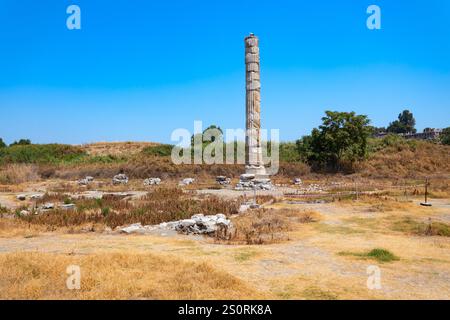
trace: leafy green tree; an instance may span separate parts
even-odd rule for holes
[[[441,139],[441,143],[445,145],[450,145],[450,127],[446,127],[448,128],[443,129],[443,131],[440,138]]]
[[[31,145],[31,141],[28,139],[21,139],[18,141],[16,141],[11,144],[10,145],[10,146],[21,145]]]
[[[4,142],[2,138],[0,138],[0,148],[5,148],[7,146]]]
[[[401,133],[405,134],[406,133],[416,133],[417,131],[415,128],[416,121],[412,113],[408,110],[404,110],[403,112],[399,114],[398,119],[390,123],[390,124],[387,129],[388,132],[393,133],[399,134]]]
[[[215,125],[211,125],[205,129],[202,134],[198,134],[194,135],[191,136],[191,144],[193,147],[195,137],[199,137],[199,139],[203,141],[203,138],[206,132],[211,129],[216,129],[220,132],[220,136],[224,137],[223,136],[223,130],[219,127]],[[203,147],[204,147],[210,143],[215,141],[216,136],[212,136],[211,139],[212,140],[208,142],[208,141],[203,142]]]
[[[361,160],[366,156],[367,152],[368,138],[370,134],[370,130],[369,126],[370,120],[364,115],[356,115],[355,112],[348,112],[326,111],[326,116],[322,118],[323,124],[318,128],[314,128],[310,136],[306,136],[296,142],[300,155],[312,165],[317,168],[324,169],[330,169],[339,171],[345,168],[351,168],[356,161]]]

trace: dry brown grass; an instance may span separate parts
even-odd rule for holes
[[[42,226],[32,225],[25,222],[17,219],[5,218],[0,218],[0,238],[21,237],[33,237],[46,231],[48,231],[46,227]]]
[[[306,211],[283,209],[258,209],[240,215],[233,219],[234,230],[222,237],[218,237],[218,241],[226,239],[229,243],[237,244],[235,243],[248,244],[266,244],[289,240],[289,231],[295,230],[299,224],[314,222],[318,220],[318,213],[311,211]]]
[[[414,219],[410,216],[403,216],[405,217],[394,218],[391,222],[391,229],[395,231],[399,231],[408,234],[423,236],[435,236],[450,237],[450,225],[442,222],[434,222],[430,219],[427,223],[418,221]]]
[[[211,214],[222,213],[226,215],[230,215],[238,212],[239,204],[237,201],[226,201],[215,197],[195,198],[192,194],[183,192],[183,190],[176,188],[164,188],[160,187],[139,200],[132,200],[122,199],[116,196],[105,196],[101,199],[86,199],[76,200],[68,199],[62,194],[47,195],[42,199],[37,202],[38,205],[49,201],[59,201],[72,202],[76,204],[76,210],[54,210],[36,215],[20,216],[21,219],[31,224],[43,225],[55,228],[77,226],[85,224],[103,224],[113,228],[124,225],[141,222],[144,225],[152,225],[164,222],[189,218],[193,215],[198,213]]]
[[[20,164],[8,164],[0,167],[0,184],[18,184],[31,181],[36,181],[40,179],[38,172],[38,168],[36,165]]]
[[[224,272],[213,268],[205,262],[191,262],[172,257],[158,254],[118,253],[98,254],[83,256],[76,256],[59,254],[31,253],[0,254],[0,299],[175,299],[252,299],[265,298],[263,294],[258,293],[240,280]],[[66,270],[69,265],[78,265],[81,269],[81,290],[68,290],[66,284],[67,275]]]
[[[158,143],[148,142],[100,142],[96,143],[88,144],[82,146],[82,148],[87,154],[95,156],[105,156],[109,155],[118,156],[127,156],[141,152],[145,147],[154,146],[158,145]]]
[[[443,175],[447,177],[450,173],[450,146],[440,145],[424,141],[408,141],[401,143],[397,143],[387,147],[372,154],[367,161],[362,164],[358,171],[366,177],[379,178],[388,178],[392,179],[399,178],[422,178],[432,176],[439,177]]]

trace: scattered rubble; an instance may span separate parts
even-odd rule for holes
[[[216,178],[216,182],[221,185],[229,185],[231,183],[231,179],[225,176],[217,176]]]
[[[72,210],[76,208],[76,205],[74,204],[65,204],[61,205],[61,208],[65,210]]]
[[[30,199],[35,200],[39,200],[43,198],[44,196],[44,194],[34,194],[30,196]]]
[[[133,224],[127,227],[125,227],[121,229],[120,230],[121,233],[131,234],[134,233],[145,233],[146,229],[146,228],[143,227],[141,223],[136,223],[138,224]]]
[[[180,186],[184,186],[189,185],[195,182],[195,179],[193,178],[186,178],[181,181],[179,183]]]
[[[154,225],[144,226],[140,223],[130,225],[130,226],[118,228],[119,232],[127,234],[144,234],[164,230],[170,230],[189,235],[189,234],[200,235],[211,235],[220,230],[227,230],[232,227],[231,221],[227,219],[225,215],[222,214],[210,215],[197,214],[188,219],[170,222],[165,222],[158,225]]]
[[[114,176],[112,181],[114,185],[123,184],[128,184],[129,179],[127,175],[123,174],[119,174],[115,176]]]
[[[55,208],[55,207],[54,203],[46,203],[42,205],[41,208],[43,210],[50,210]]]
[[[323,187],[317,184],[311,184],[307,186],[299,189],[298,192],[306,194],[307,193],[320,193],[324,192]]]
[[[251,205],[250,207],[250,204],[247,204],[243,203],[245,204],[241,204],[239,209],[239,213],[243,213],[250,209]]]
[[[27,210],[21,210],[20,213],[20,215],[25,216],[27,216],[31,213]]]
[[[273,190],[274,188],[273,184],[272,184],[270,179],[264,179],[256,178],[254,174],[242,174],[240,177],[240,182],[236,185],[235,190],[241,191],[248,190]]]
[[[80,179],[78,182],[79,185],[87,185],[94,181],[94,178],[91,176],[87,176],[83,179]]]
[[[144,180],[144,186],[157,185],[159,185],[161,183],[161,179],[159,178],[149,178]]]

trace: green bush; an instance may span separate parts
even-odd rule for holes
[[[389,262],[399,260],[399,258],[394,255],[394,254],[387,250],[377,248],[372,250],[366,254],[368,258],[369,257],[375,259],[380,262]]]
[[[30,163],[34,164],[43,163],[52,163],[52,164],[64,162],[71,162],[87,156],[87,154],[80,148],[68,145],[56,144],[44,144],[40,145],[36,144],[34,145],[16,145],[0,149],[0,164],[9,163]]]
[[[450,127],[446,127],[448,128],[443,129],[443,131],[440,139],[442,143],[442,144],[446,145],[450,145]]]
[[[147,147],[142,150],[142,153],[146,155],[157,156],[171,156],[172,150],[174,146],[172,145],[164,144],[160,144],[162,145],[151,146]]]

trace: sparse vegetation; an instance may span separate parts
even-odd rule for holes
[[[45,202],[57,200],[76,204],[76,210],[61,210],[57,209],[37,215],[24,216],[20,216],[21,219],[31,224],[45,225],[52,227],[64,227],[79,226],[85,224],[96,224],[105,225],[112,228],[138,222],[144,225],[152,225],[170,221],[190,218],[193,215],[202,212],[213,214],[221,213],[229,215],[237,212],[239,203],[235,201],[227,201],[214,197],[207,197],[203,199],[194,199],[192,195],[183,193],[182,189],[172,188],[158,188],[140,200],[133,201],[112,196],[97,199],[63,200],[67,198],[63,195],[47,195],[36,204],[46,203]]]
[[[402,178],[412,179],[433,176],[447,176],[450,172],[450,146],[441,145],[427,141],[413,140],[407,140],[397,136],[391,135],[381,139],[371,139],[369,142],[369,155],[367,161],[358,164],[357,171],[361,173],[364,177],[397,179]]]
[[[38,168],[36,165],[28,164],[8,164],[0,167],[0,184],[18,184],[31,181],[36,181],[40,179],[40,176],[38,172]]]
[[[167,157],[171,156],[171,153],[174,146],[173,145],[163,144],[162,145],[150,146],[143,149],[142,152],[143,154],[151,156],[156,156]]]
[[[408,216],[400,219],[394,222],[391,226],[392,230],[399,231],[410,234],[424,236],[437,236],[450,237],[450,225],[440,222],[432,222],[431,220],[427,223],[419,222]]]
[[[318,217],[317,213],[309,211],[301,211],[282,209],[283,210],[269,209],[260,209],[239,215],[237,218],[233,219],[234,231],[227,235],[226,239],[231,243],[260,244],[265,244],[289,240],[289,231],[292,231],[298,224],[305,223],[309,223],[317,221]]]

